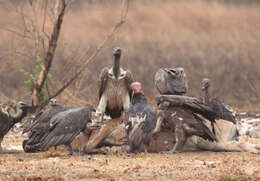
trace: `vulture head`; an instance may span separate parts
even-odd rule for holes
[[[57,104],[57,100],[55,98],[51,98],[53,99],[50,99],[50,105],[52,106],[56,106]]]
[[[144,95],[142,88],[142,86],[140,82],[133,82],[130,86],[133,92],[132,91],[132,95],[140,93],[140,94]]]
[[[17,104],[17,108],[22,110],[25,111],[29,109],[30,107],[31,109],[31,105],[29,104],[27,104],[21,101],[20,100]]]
[[[204,98],[203,102],[206,104],[209,104],[210,102],[210,94],[209,90],[210,84],[210,79],[206,78],[205,77],[202,81],[202,88],[201,88],[203,92],[204,90],[205,95],[204,93]]]
[[[25,117],[29,108],[31,108],[31,105],[25,103],[21,101],[20,101],[16,104],[15,108],[10,109],[10,116],[13,118],[18,119],[16,118],[21,118]]]
[[[206,91],[210,86],[210,79],[206,78],[205,77],[202,81],[202,89],[201,87],[202,91]]]
[[[120,72],[120,63],[121,49],[120,47],[117,47],[113,48],[114,61],[113,72],[113,73],[117,80],[118,76],[119,78]]]
[[[119,47],[114,47],[113,50],[113,55],[116,56],[120,56],[121,54],[121,48]]]

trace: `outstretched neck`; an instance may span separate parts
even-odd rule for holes
[[[138,94],[134,94],[132,99],[132,103],[133,105],[139,103],[147,103],[147,99],[145,97],[142,93],[136,93]]]
[[[210,94],[209,87],[205,89],[204,99],[204,103],[207,104],[211,103],[210,102]]]
[[[21,110],[16,104],[16,107],[15,108],[10,110],[10,116],[15,119],[20,118],[22,116],[23,112],[22,108]]]
[[[120,73],[120,55],[115,55],[114,58],[115,56],[114,60],[113,73],[116,78],[118,78]]]

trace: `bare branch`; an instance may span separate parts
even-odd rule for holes
[[[42,88],[47,78],[48,72],[49,74],[50,69],[55,53],[60,32],[62,23],[66,8],[66,5],[65,0],[61,0],[62,4],[61,3],[62,7],[55,24],[53,28],[53,31],[51,35],[51,40],[50,38],[48,49],[45,56],[44,61],[44,65],[34,86],[33,93],[32,92],[33,103],[36,105],[38,105],[39,101],[38,99],[40,91]]]
[[[121,13],[121,17],[119,21],[113,26],[112,30],[108,33],[104,39],[96,49],[96,51],[82,64],[78,70],[71,78],[66,81],[62,87],[51,96],[42,104],[39,106],[40,108],[41,109],[47,105],[50,99],[51,99],[57,96],[65,90],[72,82],[78,78],[78,77],[86,68],[95,58],[100,52],[108,41],[109,40],[111,39],[114,34],[124,23],[126,19],[129,7],[129,0],[123,0],[122,3]]]
[[[32,38],[28,36],[27,37],[24,33],[23,35],[22,33],[11,29],[5,28],[0,27],[0,29],[1,29],[5,31],[10,32],[14,34],[23,38],[27,38],[32,40]]]
[[[31,7],[33,12],[34,20],[32,24],[33,26],[34,37],[35,49],[34,47],[35,53],[34,52],[35,56],[35,58],[38,56],[39,52],[39,35],[38,20],[38,14],[37,14],[39,10],[39,1],[37,0],[33,1],[36,3],[33,4],[32,0],[29,0]]]
[[[50,38],[48,34],[48,32],[47,34],[45,30],[46,22],[47,17],[46,19],[47,14],[48,0],[46,0],[44,5],[44,9],[43,12],[44,10],[43,15],[44,13],[43,18],[42,31],[44,35],[45,35],[48,40],[50,40]]]

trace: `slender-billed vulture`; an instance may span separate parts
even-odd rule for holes
[[[151,138],[156,125],[157,118],[157,114],[155,109],[153,108],[148,104],[143,92],[142,89],[141,83],[137,82],[133,82],[131,85],[132,91],[133,89],[132,105],[128,110],[126,113],[126,118],[124,122],[126,126],[126,130],[129,146],[130,144],[130,151],[135,153],[136,152],[140,152],[144,150],[146,153],[148,147],[150,143]]]
[[[32,123],[26,127],[23,131],[23,133],[29,132],[29,136],[27,140],[24,140],[23,144],[23,148],[25,152],[33,152],[40,151],[39,143],[42,138],[46,132],[50,127],[50,121],[52,117],[59,113],[70,109],[77,108],[76,106],[66,105],[57,105],[56,99],[51,99],[50,101],[51,107],[43,112],[38,113],[32,121]]]
[[[167,68],[162,68],[157,71],[154,78],[154,82],[156,87],[160,94],[177,95],[182,95],[186,93],[188,89],[188,87],[186,75],[183,68],[181,67],[177,68],[171,68],[173,69]]]
[[[131,91],[130,85],[133,81],[133,77],[130,71],[120,68],[120,64],[121,48],[117,47],[116,46],[113,50],[114,60],[114,64],[112,68],[105,67],[102,71],[100,75],[99,86],[99,103],[97,108],[97,112],[101,114],[103,119],[103,117],[104,113],[110,116],[112,119],[120,117],[123,110],[125,111],[130,107],[130,103]]]
[[[223,119],[231,122],[235,124],[236,124],[236,120],[234,116],[233,116],[231,111],[217,98],[213,98],[211,99],[210,95],[210,91],[211,83],[210,79],[206,78],[205,77],[202,81],[202,91],[204,91],[204,95],[203,102],[207,105],[211,107],[212,109],[216,114],[216,119]]]
[[[72,150],[71,143],[76,136],[81,132],[84,131],[88,122],[91,122],[91,112],[94,111],[93,106],[89,105],[86,105],[85,107],[70,109],[66,111],[61,112],[52,117],[50,121],[50,126],[49,128],[42,137],[41,141],[40,142],[41,147],[41,151],[45,151],[49,149],[50,147],[55,146],[62,145],[64,144],[69,150],[72,155]]]
[[[27,114],[27,112],[30,107],[30,105],[26,104],[25,103],[20,101],[21,102],[16,103],[4,104],[0,104],[0,152],[2,152],[1,141],[2,143],[3,138],[14,125],[22,120]]]

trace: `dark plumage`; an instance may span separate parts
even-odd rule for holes
[[[188,87],[186,75],[183,68],[179,67],[180,68],[175,68],[171,69],[167,68],[162,68],[157,71],[154,78],[154,82],[156,87],[160,94],[181,95],[186,93],[188,89]]]
[[[121,116],[121,113],[124,109],[125,111],[129,108],[130,104],[131,90],[130,85],[133,81],[133,77],[130,71],[126,70],[126,71],[121,68],[120,69],[120,64],[121,48],[117,47],[113,49],[114,60],[114,64],[112,68],[109,68],[105,67],[102,71],[100,75],[99,86],[99,104],[97,110],[97,112],[101,113],[103,115],[105,113],[111,117],[112,118],[116,118]]]
[[[30,107],[29,105],[22,102],[19,102],[15,104],[8,104],[0,105],[0,153],[2,150],[1,143],[3,139],[3,138],[14,125],[22,120],[27,114],[27,112]]]
[[[176,142],[174,146],[170,152],[173,153],[177,152],[181,152],[186,141],[188,137],[195,136],[193,135],[199,136],[207,140],[212,141],[218,141],[216,137],[207,126],[206,126],[201,118],[190,110],[177,106],[170,106],[166,108],[164,108],[163,113],[163,117],[165,125],[172,130],[175,134],[175,138]]]
[[[138,82],[134,82],[131,86],[133,89],[132,105],[128,110],[126,114],[125,124],[126,126],[126,131],[131,152],[140,152],[144,150],[147,151],[147,147],[149,146],[153,131],[155,129],[157,118],[156,110],[149,105],[142,91],[141,84]]]
[[[93,107],[89,105],[86,106],[81,108],[76,108],[61,112],[52,117],[50,121],[50,126],[49,128],[42,137],[41,142],[40,140],[41,150],[45,151],[49,149],[50,147],[64,144],[65,146],[69,148],[70,153],[72,154],[71,142],[73,141],[73,140],[80,132],[85,130],[87,122],[91,122],[91,111],[93,111]]]
[[[68,106],[58,105],[57,106],[56,101],[52,100],[51,103],[52,107],[43,112],[38,113],[35,117],[30,125],[23,130],[23,133],[30,132],[29,137],[28,139],[23,142],[23,148],[25,152],[31,152],[40,151],[39,145],[38,145],[43,136],[50,128],[50,121],[52,117],[56,115],[56,114],[70,109],[77,108],[76,106]],[[54,103],[55,101],[55,105]]]
[[[231,122],[235,124],[236,124],[236,120],[234,116],[233,116],[231,111],[217,98],[210,99],[210,91],[211,83],[210,79],[206,78],[204,78],[202,82],[202,91],[204,91],[204,100],[203,102],[212,108],[212,109],[216,114],[216,119],[223,119]]]

